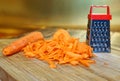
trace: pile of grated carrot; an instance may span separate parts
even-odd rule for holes
[[[51,68],[56,68],[56,65],[59,64],[68,64],[77,65],[82,64],[86,66],[88,66],[92,63],[95,63],[95,60],[90,59],[95,56],[94,55],[92,52],[92,48],[89,46],[84,42],[79,42],[79,39],[77,38],[75,38],[71,36],[70,35],[67,31],[63,29],[58,29],[60,30],[56,31],[51,39],[42,39],[32,43],[30,43],[22,49],[24,53],[25,56],[31,58],[35,58],[46,61],[47,62],[48,62]]]

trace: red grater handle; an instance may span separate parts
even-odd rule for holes
[[[93,8],[107,8],[107,15],[111,14],[110,13],[110,11],[109,6],[105,5],[101,6],[96,5],[98,6],[93,5],[95,6],[91,6],[90,9],[90,14],[92,14],[93,10]]]

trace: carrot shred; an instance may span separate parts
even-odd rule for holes
[[[80,42],[77,38],[71,37],[69,33],[66,30],[62,29],[58,29],[60,30],[56,31],[51,39],[44,40],[40,40],[29,44],[25,47],[23,49],[24,55],[27,57],[33,58],[37,58],[41,60],[43,60],[49,63],[51,68],[56,68],[56,63],[59,64],[64,64],[69,63],[67,64],[75,65],[82,64],[88,67],[91,63],[95,63],[95,60],[90,59],[95,56],[92,52],[93,51],[91,47],[89,46],[84,42]]]

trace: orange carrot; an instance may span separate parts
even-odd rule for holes
[[[24,47],[27,45],[29,44],[27,43],[31,43],[37,41],[41,39],[43,39],[43,35],[39,32],[35,31],[36,32],[33,32],[17,40],[13,42],[9,45],[4,48],[2,52],[3,54],[7,56],[10,55],[14,54],[18,52]],[[31,54],[33,53],[28,53]]]
[[[76,38],[70,36],[70,34],[65,30],[61,29],[57,31],[56,30],[55,34],[54,34],[52,39],[44,40],[40,40],[33,43],[29,44],[25,47],[23,48],[24,54],[27,57],[34,57],[44,61],[48,62],[51,68],[55,68],[56,67],[56,63],[59,64],[64,64],[68,63],[74,65],[78,65],[80,63],[86,66],[88,66],[92,63],[95,63],[95,61],[90,59],[90,58],[95,56],[94,55],[92,52],[92,48],[85,43],[81,42]]]
[[[52,38],[47,40],[42,40],[44,39],[42,34],[39,32],[33,32],[13,42],[2,50],[3,54],[7,56],[7,55],[11,55],[16,53],[20,51],[23,51],[25,56],[31,58],[35,58],[46,61],[50,66],[52,68],[56,68],[56,64],[68,64],[66,63],[73,65],[79,65],[79,63],[85,65],[85,66],[89,66],[91,63],[95,63],[95,60],[90,59],[95,56],[92,52],[93,51],[91,47],[89,46],[84,42],[80,42],[78,39],[78,38],[71,37],[69,33],[65,30],[63,29],[59,29],[61,30],[56,31]]]

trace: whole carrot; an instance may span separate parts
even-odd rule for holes
[[[21,49],[27,45],[29,44],[27,43],[31,43],[37,41],[44,38],[43,37],[43,36],[41,32],[34,31],[36,32],[31,32],[31,33],[25,36],[20,38],[17,40],[13,42],[9,45],[5,47],[2,51],[3,54],[7,56],[10,55],[14,54],[20,51],[21,51]]]

